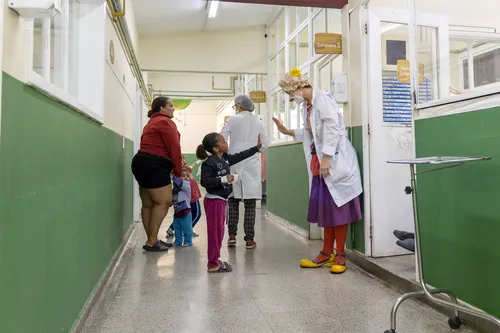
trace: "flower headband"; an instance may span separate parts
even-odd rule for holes
[[[303,88],[310,85],[308,77],[302,74],[301,70],[298,68],[293,68],[278,84],[282,89],[285,93],[289,94],[295,91],[300,88]]]

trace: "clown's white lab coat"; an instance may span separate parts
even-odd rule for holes
[[[325,180],[331,195],[337,206],[340,207],[357,197],[362,193],[362,189],[360,171],[356,151],[347,137],[343,118],[339,108],[332,95],[325,91],[317,89],[313,89],[313,106],[310,118],[313,139],[306,128],[307,110],[304,104],[301,111],[304,121],[303,128],[294,130],[295,136],[295,140],[302,141],[307,164],[307,169],[309,173],[309,182],[312,183],[312,175],[309,167],[311,162],[312,157],[310,147],[314,139],[317,154],[320,162],[324,154],[331,156],[330,163],[330,174]]]
[[[237,153],[251,148],[257,146],[259,134],[262,145],[261,151],[266,151],[268,144],[268,139],[263,122],[251,112],[243,111],[227,119],[221,133],[229,143],[229,154]],[[257,154],[231,167],[231,174],[235,174],[239,176],[237,181],[233,185],[233,196],[238,199],[262,199],[262,192],[261,169],[260,154]]]

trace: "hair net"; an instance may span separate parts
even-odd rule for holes
[[[255,108],[254,104],[250,97],[246,95],[240,95],[236,97],[234,102],[236,106],[237,105],[241,106],[244,110],[252,112]]]

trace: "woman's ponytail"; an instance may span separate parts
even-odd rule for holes
[[[204,160],[208,158],[208,154],[205,149],[202,143],[197,147],[196,151],[196,155],[199,160]]]
[[[150,118],[154,112],[152,111],[154,110],[149,110],[147,114],[148,118]]]

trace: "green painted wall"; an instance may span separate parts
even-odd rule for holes
[[[195,154],[184,154],[185,157],[187,161],[187,164],[190,165],[197,161],[198,160]],[[199,165],[197,167],[196,165],[193,169],[192,175],[194,176],[197,181],[199,181],[199,177],[197,176]]]
[[[284,146],[270,147],[266,156],[266,178],[267,208],[271,213],[280,217],[308,231],[309,231],[309,224],[307,221],[307,212],[309,196],[309,187],[308,176],[302,143],[298,143]]]
[[[364,254],[365,252],[365,230],[364,219],[354,223],[349,226],[350,232],[351,237],[348,237],[347,248],[354,249]],[[361,174],[363,174],[363,134],[361,126],[356,126],[348,129],[350,139],[353,145],[357,152],[358,160],[360,166]],[[364,211],[363,200],[363,194],[361,199],[362,207],[362,211]]]
[[[0,332],[18,333],[31,332],[68,332],[122,240],[133,219],[133,183],[130,167],[134,144],[129,140],[125,140],[125,149],[122,149],[122,137],[24,85],[7,74],[3,74],[2,114],[0,150]]]
[[[455,292],[460,299],[495,315],[500,317],[500,250],[499,246],[500,224],[500,212],[498,208],[500,200],[500,132],[498,126],[500,122],[500,107],[491,109],[415,121],[417,156],[471,156],[478,155],[491,156],[493,160],[486,162],[474,163],[455,168],[422,175],[418,177],[419,210],[421,227],[424,270],[425,281],[433,286],[447,288]],[[419,171],[427,170],[422,167]]]
[[[302,143],[298,143],[290,145],[271,147],[267,156],[267,209],[272,213],[306,230],[309,230],[309,225],[307,221],[307,214],[309,194],[308,176]],[[365,243],[364,220],[351,224],[347,243],[347,247],[351,249],[355,249],[361,253],[365,253]],[[360,165],[362,167],[363,159],[362,127],[354,127],[349,132],[351,140],[358,153],[358,157]]]

